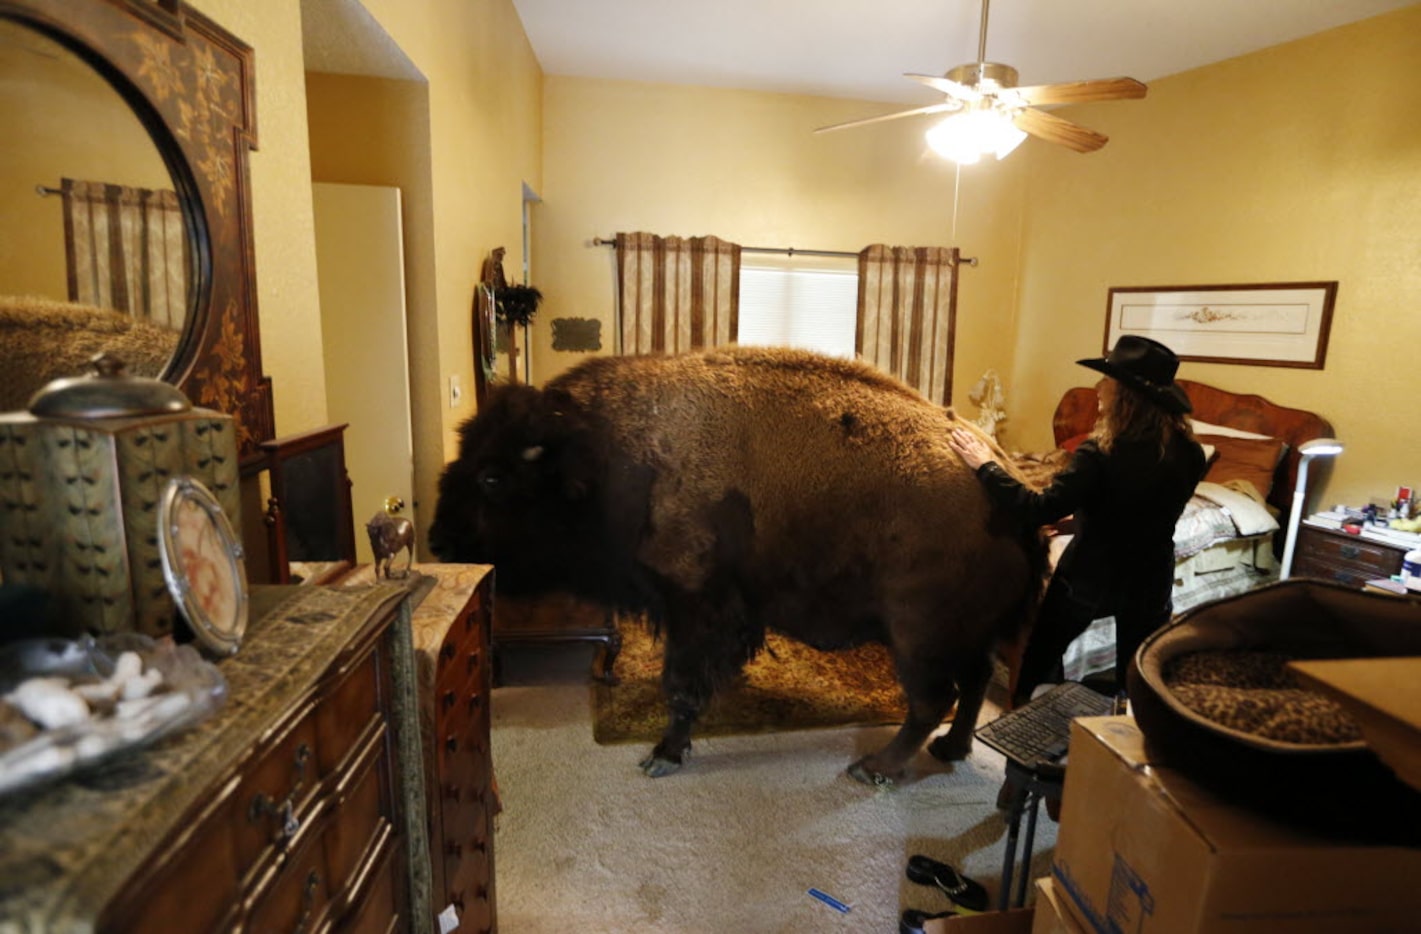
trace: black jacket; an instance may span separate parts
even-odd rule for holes
[[[1101,610],[1101,616],[1114,611],[1157,612],[1168,607],[1173,582],[1174,564],[1173,532],[1177,521],[1205,470],[1203,447],[1184,436],[1175,436],[1162,459],[1156,444],[1117,441],[1113,451],[1106,455],[1092,439],[1082,443],[1065,469],[1040,493],[1027,488],[992,461],[977,471],[993,499],[1031,527],[1040,526],[1074,513],[1075,534],[1058,563],[1055,579],[1068,585],[1076,602]]]

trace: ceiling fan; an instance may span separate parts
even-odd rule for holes
[[[937,151],[959,162],[975,162],[980,155],[991,152],[1002,158],[1029,134],[1082,153],[1096,151],[1107,143],[1109,137],[1038,108],[1042,106],[1144,98],[1147,86],[1128,76],[1024,87],[1017,87],[1018,71],[1011,66],[985,61],[989,0],[982,0],[977,62],[952,67],[943,77],[907,73],[907,77],[941,91],[948,97],[941,103],[817,128],[816,133],[866,125],[916,115],[949,114],[949,118],[928,131],[928,141]]]

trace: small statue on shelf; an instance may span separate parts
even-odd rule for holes
[[[386,500],[385,507],[366,524],[374,557],[374,573],[377,580],[383,575],[386,579],[395,579],[391,567],[394,559],[402,549],[407,551],[406,566],[398,578],[403,579],[409,576],[413,561],[414,549],[414,527],[409,519],[395,515],[403,506],[403,501],[395,496]]]

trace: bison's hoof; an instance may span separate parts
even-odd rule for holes
[[[848,767],[847,772],[854,779],[865,784],[880,788],[893,787],[896,783],[896,778],[881,771],[870,764],[868,756],[855,762]]]
[[[674,773],[682,767],[683,762],[663,757],[654,753],[641,760],[639,765],[644,774],[651,778],[662,777]]]
[[[970,752],[972,742],[970,736],[964,741],[955,740],[950,731],[948,734],[934,739],[928,746],[928,753],[940,761],[948,762],[965,760]]]

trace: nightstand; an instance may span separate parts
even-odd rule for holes
[[[1337,582],[1359,588],[1367,581],[1391,576],[1400,572],[1406,547],[1398,545],[1391,545],[1341,531],[1303,524],[1298,527],[1296,551],[1292,573],[1292,577],[1309,577]]]

